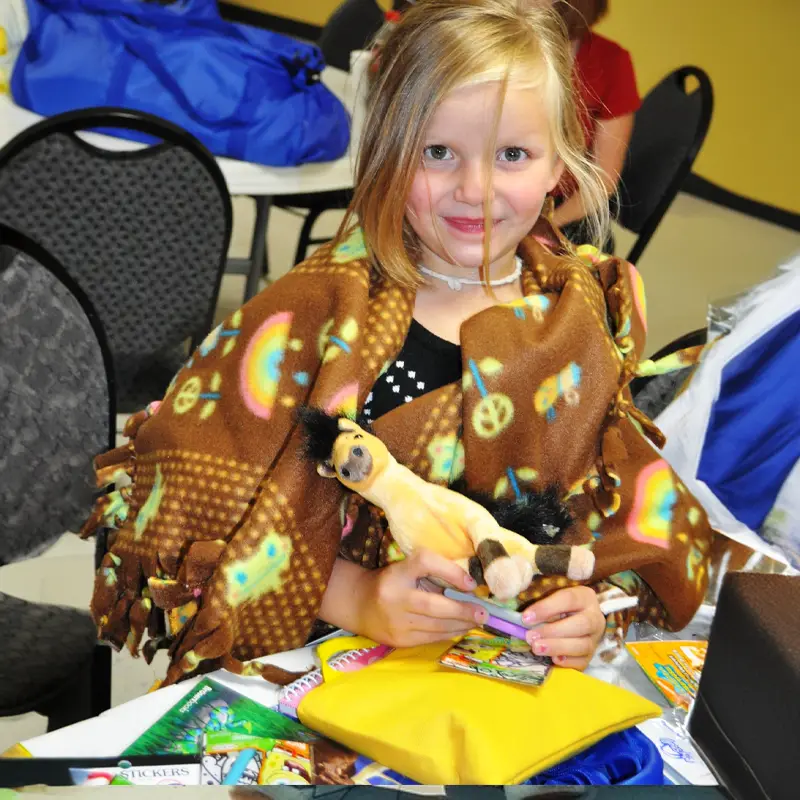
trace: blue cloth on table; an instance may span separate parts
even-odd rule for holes
[[[341,102],[318,80],[325,63],[319,48],[273,32],[223,21],[213,0],[182,0],[166,6],[142,0],[28,0],[31,29],[18,57],[11,80],[11,92],[18,105],[46,116],[84,108],[113,106],[150,113],[174,123],[198,138],[214,154],[272,166],[286,166],[334,160],[346,153],[350,134],[350,117]],[[138,141],[150,141],[139,133],[119,131],[115,134]]]
[[[528,780],[525,785],[664,785],[663,760],[656,746],[636,727],[608,736],[593,746]],[[387,787],[418,784],[391,769],[377,765],[368,758],[360,757],[355,764],[355,776],[359,783]]]
[[[777,495],[800,456],[800,323],[800,311],[790,315],[753,342],[723,367],[719,390],[709,420],[697,475],[735,516],[753,530],[759,530],[776,501]]]
[[[636,727],[611,735],[579,754],[537,775],[524,783],[531,785],[663,785],[663,760],[655,745]]]

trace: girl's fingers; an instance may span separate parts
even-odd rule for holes
[[[438,638],[434,637],[429,641],[435,641],[460,635],[464,635],[474,628],[474,621],[470,622],[415,614],[410,614],[408,620],[408,627],[411,631],[429,634],[437,634]]]
[[[533,652],[537,655],[551,656],[556,664],[561,664],[560,658],[564,657],[571,658],[592,658],[596,645],[595,639],[589,636],[571,638],[542,640],[536,640],[532,646]]]
[[[540,625],[528,632],[526,639],[530,645],[538,640],[565,639],[597,635],[604,627],[604,619],[599,614],[596,620],[591,614],[579,613],[568,616],[561,620]]]
[[[591,657],[572,657],[560,656],[555,662],[558,666],[582,671],[586,669],[591,661]]]
[[[479,621],[478,615],[483,611],[479,606],[453,600],[438,594],[419,590],[411,593],[409,600],[409,610],[418,615],[444,620],[454,621],[474,627]]]
[[[577,613],[593,606],[599,607],[594,589],[584,586],[576,586],[555,591],[547,597],[533,604],[524,611],[523,616],[526,624],[551,621],[564,615]]]
[[[422,578],[436,578],[463,591],[473,591],[476,587],[475,581],[460,567],[452,561],[432,551],[423,549],[415,552],[412,556],[401,562],[415,583]]]

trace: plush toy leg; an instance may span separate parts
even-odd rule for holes
[[[528,559],[521,556],[510,556],[503,545],[495,540],[487,539],[480,543],[476,552],[482,569],[484,581],[493,595],[500,600],[507,600],[517,596],[529,586],[533,576],[533,568]]]
[[[545,545],[536,547],[534,558],[534,569],[537,574],[548,575],[563,575],[572,580],[579,581],[588,580],[593,572],[595,563],[594,554],[586,548],[563,545]]]

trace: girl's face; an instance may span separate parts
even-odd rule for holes
[[[445,97],[434,114],[423,140],[424,149],[406,205],[406,216],[421,245],[422,263],[430,268],[453,272],[453,266],[475,271],[483,263],[483,245],[486,228],[491,226],[490,249],[490,277],[497,276],[504,267],[509,268],[518,244],[530,231],[540,214],[545,196],[558,182],[563,167],[554,150],[545,105],[539,89],[514,88],[513,83],[508,85],[497,132],[491,177],[485,175],[487,149],[492,142],[501,84],[494,82],[458,88]],[[489,197],[490,219],[483,220],[486,178],[492,182]]]

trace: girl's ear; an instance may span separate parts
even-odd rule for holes
[[[333,468],[331,462],[322,462],[317,465],[317,471],[320,476],[324,478],[333,478],[337,477],[337,473]]]
[[[556,162],[553,169],[550,182],[547,189],[548,193],[553,191],[560,181],[564,171],[565,166],[563,160],[558,156],[556,156]]]

